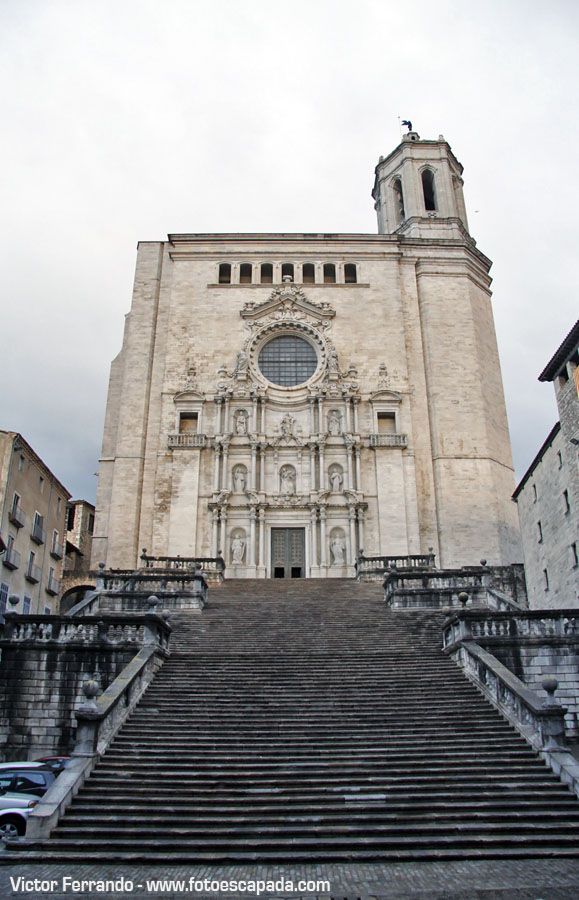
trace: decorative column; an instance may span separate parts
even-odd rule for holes
[[[365,516],[364,511],[360,506],[357,511],[358,519],[358,526],[359,548],[362,549],[365,547],[365,539],[364,528]]]
[[[221,489],[228,489],[227,479],[228,455],[229,443],[229,439],[223,441],[222,446],[222,461],[221,484]]]
[[[265,471],[266,449],[266,445],[262,443],[259,448],[260,450],[260,469],[259,486],[259,490],[263,492],[265,489]]]
[[[256,491],[256,486],[257,452],[257,444],[255,438],[250,437],[251,451],[251,463],[250,482],[250,486],[251,490]]]
[[[252,412],[252,421],[250,430],[256,433],[259,432],[258,413],[258,399],[255,395],[252,400],[253,407]]]
[[[350,546],[350,551],[348,561],[348,565],[354,565],[356,557],[356,536],[355,523],[356,513],[354,507],[350,506],[348,510],[349,516]]]
[[[324,450],[325,440],[320,440],[318,443],[319,465],[319,477],[318,488],[321,492],[327,488],[327,483],[325,468],[325,455]]]
[[[217,441],[213,444],[214,456],[214,471],[213,490],[215,493],[219,491],[220,469],[220,452],[221,448],[219,443]]]
[[[344,404],[345,402],[345,432],[349,434],[352,430],[351,423],[350,398],[349,397],[345,397]]]
[[[311,556],[312,560],[311,565],[317,567],[318,565],[317,531],[317,509],[313,507],[310,514],[311,516]]]
[[[322,506],[320,509],[320,541],[321,545],[320,552],[320,564],[323,568],[327,566],[327,555],[326,532],[326,509]]]
[[[214,508],[211,511],[211,525],[212,529],[211,550],[211,555],[213,558],[217,557],[218,545],[217,547],[218,531],[218,510]]]
[[[311,442],[308,445],[310,456],[310,491],[314,491],[316,489],[315,468],[315,444]]]
[[[309,398],[310,418],[310,434],[314,435],[315,431],[315,419],[314,398],[310,396]]]
[[[346,441],[347,472],[348,488],[353,490],[353,482],[352,459],[352,439],[347,436]]]
[[[259,565],[265,569],[265,510],[261,507],[259,510]]]
[[[227,510],[223,507],[221,507],[220,512],[221,525],[220,534],[220,541],[223,558],[227,560],[226,532],[227,516]]]
[[[223,429],[222,414],[223,405],[222,398],[218,397],[220,398],[215,398],[215,403],[217,407],[216,420],[216,433],[223,433]]]
[[[250,509],[250,534],[249,541],[248,564],[251,567],[255,567],[255,550],[256,528],[256,509],[252,506]]]
[[[359,397],[352,398],[353,410],[353,429],[356,434],[358,433],[358,406],[360,399]]]
[[[231,431],[230,426],[230,418],[229,414],[230,398],[226,394],[224,402],[224,427],[223,429],[224,433],[228,433]]]
[[[323,416],[323,400],[321,396],[318,397],[318,426],[317,430],[320,434],[324,431]]]
[[[359,443],[354,446],[355,460],[356,483],[355,487],[359,492],[361,489],[361,480],[360,457],[361,452]]]

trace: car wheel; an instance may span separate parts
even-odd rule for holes
[[[24,835],[25,831],[25,823],[20,818],[13,816],[0,819],[0,838],[11,839]]]

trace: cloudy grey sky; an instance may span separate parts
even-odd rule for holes
[[[241,231],[376,232],[371,193],[374,164],[400,142],[399,118],[410,118],[424,139],[444,134],[463,164],[470,229],[480,249],[494,261],[494,307],[517,475],[521,476],[557,418],[552,386],[539,384],[536,377],[578,317],[579,192],[577,95],[579,47],[579,4],[574,0],[436,0],[277,0],[113,0],[0,0],[1,226],[2,315],[0,319],[3,381],[0,403],[0,427],[20,431],[75,496],[94,499],[109,366],[120,347],[125,314],[129,308],[137,240],[163,240],[168,232]]]

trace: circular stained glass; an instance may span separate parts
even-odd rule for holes
[[[316,351],[310,343],[302,338],[292,335],[282,335],[271,340],[263,347],[259,354],[258,363],[260,371],[271,383],[285,387],[297,386],[308,380],[315,372],[318,362]]]

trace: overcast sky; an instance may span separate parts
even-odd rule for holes
[[[377,232],[371,192],[375,164],[400,142],[399,118],[410,118],[423,139],[444,135],[463,164],[470,230],[481,251],[493,260],[494,309],[516,468],[519,479],[557,418],[552,385],[539,384],[536,378],[578,317],[579,186],[577,104],[579,44],[579,4],[574,0],[484,0],[411,0],[242,0],[0,0],[1,241],[2,314],[0,318],[3,384],[0,396],[0,427],[20,431],[75,497],[94,498],[110,361],[119,350],[130,301],[137,240],[163,240],[169,232],[244,231]]]

